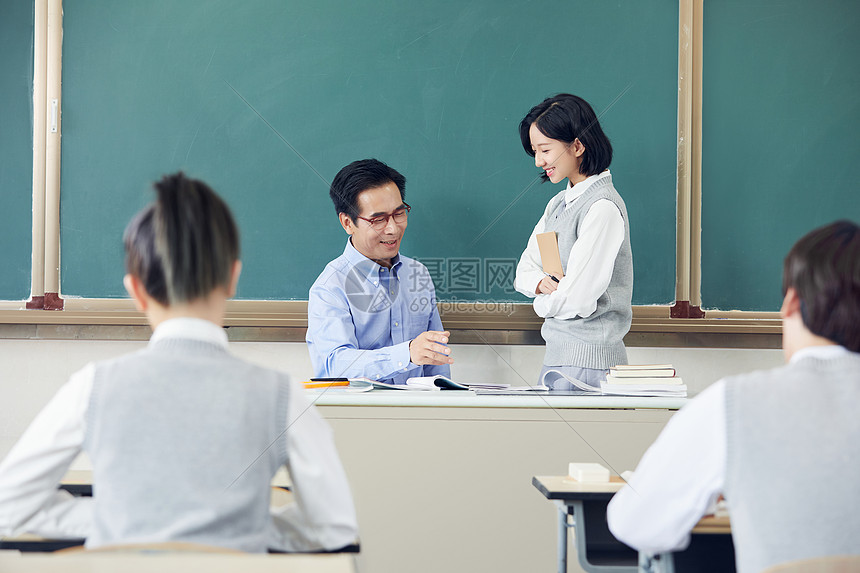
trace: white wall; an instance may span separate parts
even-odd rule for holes
[[[145,342],[81,340],[26,340],[0,339],[0,457],[4,456],[40,409],[66,380],[70,374],[90,361],[112,357],[141,348]],[[782,363],[782,350],[648,348],[628,348],[630,363],[672,363],[687,383],[691,397],[724,375],[777,366]],[[541,366],[544,350],[542,346],[482,345],[451,345],[455,361],[451,376],[462,381],[493,380],[518,385],[535,382]],[[233,352],[248,360],[287,372],[299,379],[307,379],[311,374],[310,362],[304,343],[262,342],[232,342]]]

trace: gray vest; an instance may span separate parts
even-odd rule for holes
[[[284,435],[286,426],[288,391],[286,375],[243,362],[218,345],[189,339],[163,339],[138,352],[97,364],[88,414],[84,447],[93,463],[94,499],[94,527],[86,545],[92,547],[116,543],[180,541],[224,546],[252,552],[265,552],[269,524],[270,480],[287,459]]]
[[[726,385],[727,456],[725,495],[729,508],[739,573],[756,572],[781,562],[819,556],[860,553],[860,378],[860,354],[830,360],[805,358],[781,368],[730,378]]]
[[[596,369],[606,369],[617,364],[627,364],[627,358],[623,338],[629,330],[632,318],[632,306],[633,270],[627,211],[624,202],[613,186],[609,176],[595,182],[566,209],[564,199],[564,192],[558,194],[549,204],[545,213],[545,232],[553,231],[557,233],[562,264],[565,271],[570,252],[578,236],[580,226],[591,205],[598,200],[607,199],[616,205],[620,211],[624,222],[624,239],[617,255],[611,279],[607,290],[598,298],[596,310],[591,316],[564,320],[546,318],[540,333],[546,342],[545,366],[574,366]]]

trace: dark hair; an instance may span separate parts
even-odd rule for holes
[[[331,185],[329,193],[338,214],[345,213],[356,223],[359,212],[357,202],[358,195],[365,190],[382,186],[390,181],[396,185],[401,195],[401,199],[405,201],[405,177],[397,171],[384,163],[375,159],[366,159],[353,162],[341,169],[335,177]]]
[[[571,144],[578,138],[585,148],[580,167],[580,173],[589,176],[601,173],[610,166],[612,158],[612,145],[603,131],[592,107],[583,99],[574,95],[562,93],[546,99],[532,108],[520,123],[519,128],[522,145],[527,154],[534,157],[535,153],[531,145],[529,131],[532,124],[536,124],[539,131],[549,138]],[[549,180],[545,172],[541,177],[544,182]]]
[[[229,286],[232,268],[239,255],[239,240],[238,229],[227,204],[204,182],[188,178],[182,172],[165,176],[154,186],[156,200],[136,215],[127,226],[123,238],[126,255],[126,270],[141,281],[148,294],[164,306],[191,301],[206,296],[219,286]]]
[[[860,352],[860,226],[850,221],[842,220],[814,230],[803,237],[792,247],[784,261],[783,282],[783,296],[788,288],[794,288],[800,300],[801,315],[805,326],[813,333],[845,347],[854,352]]]

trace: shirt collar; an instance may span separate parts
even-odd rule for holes
[[[228,348],[228,338],[224,329],[207,320],[187,317],[180,317],[167,320],[158,325],[150,339],[150,345],[165,338],[179,338],[192,339],[207,342]]]
[[[385,268],[374,260],[370,259],[358,251],[352,244],[348,237],[343,255],[350,264],[369,280],[379,277],[380,271]],[[393,275],[396,275],[402,263],[399,253],[392,259],[392,264],[391,271]]]
[[[611,176],[610,172],[608,169],[598,174],[587,177],[586,179],[572,186],[568,179],[568,185],[565,191],[565,203],[570,204],[578,198],[594,183],[599,180]]]
[[[811,346],[799,349],[792,356],[789,362],[793,363],[804,358],[811,357],[821,359],[834,359],[850,353],[844,346],[835,345],[815,346]]]

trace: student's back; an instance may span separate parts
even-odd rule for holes
[[[801,355],[782,368],[725,379],[726,445],[726,471],[723,492],[730,505],[732,529],[738,563],[748,565],[746,570],[757,571],[774,564],[817,556],[856,553],[860,550],[860,489],[854,477],[860,474],[860,354],[849,352],[839,346]]]
[[[675,414],[652,446],[647,450],[627,485],[614,496],[607,509],[608,527],[618,539],[642,552],[653,553],[683,549],[689,542],[691,529],[721,493],[725,498],[731,520],[738,572],[756,572],[781,563],[822,556],[860,553],[860,490],[854,477],[860,473],[860,326],[860,227],[849,221],[839,221],[809,232],[792,247],[783,264],[783,349],[789,363],[780,368],[735,376],[717,381]]]
[[[190,328],[205,329],[209,326],[193,319],[176,319],[163,325],[146,350],[95,365],[84,447],[92,461],[97,488],[94,506],[94,530],[87,543],[95,546],[114,543],[171,540],[221,545],[252,552],[266,551],[269,520],[269,485],[274,474],[288,460],[280,438],[287,425],[288,380],[277,372],[252,365],[231,356],[222,344],[182,336]]]
[[[0,536],[25,532],[51,536],[86,536],[88,548],[114,544],[178,541],[202,543],[251,551],[337,549],[357,542],[356,517],[346,478],[328,426],[305,396],[302,387],[278,372],[249,364],[230,355],[223,323],[228,298],[234,294],[240,271],[238,230],[227,205],[205,184],[179,174],[166,177],[156,185],[157,199],[130,222],[124,237],[127,270],[124,285],[155,331],[146,350],[116,359],[89,365],[74,374],[36,418],[0,466]],[[57,484],[81,449],[88,452],[94,467],[93,500],[73,499],[56,492]],[[282,465],[289,471],[296,503],[270,510],[270,479]]]

